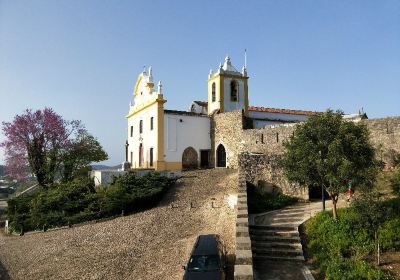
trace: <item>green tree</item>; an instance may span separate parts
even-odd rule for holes
[[[357,214],[357,222],[361,228],[368,231],[375,241],[375,245],[377,256],[377,264],[380,265],[380,248],[379,231],[381,227],[385,222],[386,212],[384,207],[382,207],[382,201],[381,197],[379,193],[375,191],[369,191],[367,192],[363,192],[361,196],[357,197],[352,203],[353,208]]]
[[[333,218],[337,218],[336,206],[340,193],[345,191],[350,182],[354,188],[363,187],[369,188],[372,187],[377,172],[374,149],[370,142],[368,130],[365,125],[344,120],[341,111],[334,112],[329,109],[327,112],[312,116],[305,122],[297,126],[294,133],[289,140],[284,142],[285,151],[280,162],[284,172],[289,181],[301,184],[307,186],[322,186],[327,192],[331,198],[333,205]]]
[[[108,159],[108,155],[103,149],[99,142],[91,135],[85,131],[81,131],[77,137],[77,138],[72,141],[71,145],[67,148],[63,157],[62,168],[62,181],[67,182],[80,175],[82,175],[82,171],[86,171],[90,170],[89,165],[92,162],[99,162]]]

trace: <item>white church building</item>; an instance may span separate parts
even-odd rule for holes
[[[155,86],[151,67],[139,74],[133,92],[133,101],[130,105],[127,117],[127,129],[128,135],[126,149],[126,159],[132,169],[154,169],[158,171],[174,171],[188,168],[222,166],[211,160],[216,161],[218,157],[211,155],[221,151],[212,151],[211,126],[212,115],[227,112],[241,110],[252,122],[252,128],[260,128],[273,125],[302,122],[310,116],[319,113],[310,111],[279,109],[249,106],[247,69],[245,65],[240,72],[233,66],[228,55],[215,72],[211,70],[208,76],[208,94],[207,101],[193,101],[187,111],[168,110],[164,109],[164,105],[167,101],[164,97],[161,82]],[[354,120],[362,119],[365,113],[345,116]]]

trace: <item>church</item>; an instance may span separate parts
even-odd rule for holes
[[[126,146],[126,161],[132,169],[153,169],[159,171],[167,171],[178,172],[182,169],[216,167],[237,168],[237,155],[245,146],[245,140],[237,131],[249,130],[257,135],[256,143],[264,143],[264,133],[258,133],[264,129],[270,127],[293,125],[304,121],[311,116],[320,113],[311,111],[280,109],[253,106],[249,106],[248,77],[245,64],[240,71],[234,67],[228,55],[215,71],[211,70],[208,75],[208,92],[207,101],[193,101],[187,111],[170,110],[164,109],[164,105],[167,101],[164,97],[161,81],[155,86],[151,67],[139,74],[133,92],[133,101],[129,107],[129,111],[126,117],[128,124],[128,136]],[[361,112],[357,114],[343,116],[356,122],[366,117],[366,113]],[[222,121],[224,115],[231,116],[229,121]],[[274,134],[273,138],[279,142],[279,134]],[[218,121],[214,120],[218,115]]]

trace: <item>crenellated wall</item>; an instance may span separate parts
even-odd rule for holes
[[[400,153],[400,117],[386,117],[388,118],[370,119],[361,121],[366,124],[369,129],[372,142],[376,148],[377,155],[378,159],[384,161],[387,167],[391,167],[393,164],[393,157],[396,153]]]
[[[279,156],[283,153],[284,149],[282,143],[293,134],[297,124],[288,124],[272,126],[258,129],[245,129],[247,122],[242,110],[213,115],[211,118],[212,162],[215,162],[216,154],[216,149],[220,143],[225,146],[227,157],[227,167],[231,168],[244,170],[246,176],[246,180],[255,184],[259,181],[264,181],[281,189],[284,193],[307,199],[308,193],[300,188],[293,188],[284,178],[282,173],[277,164]],[[377,151],[377,157],[383,161],[386,167],[391,167],[393,155],[400,152],[400,117],[391,117],[387,118],[362,120],[362,122],[367,125],[371,136],[371,140]]]

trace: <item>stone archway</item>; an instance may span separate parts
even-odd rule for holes
[[[187,147],[184,151],[182,155],[182,168],[185,169],[193,169],[198,167],[198,155],[196,151],[193,147]]]
[[[221,144],[217,147],[216,154],[217,162],[217,167],[226,167],[226,152],[225,147]]]

